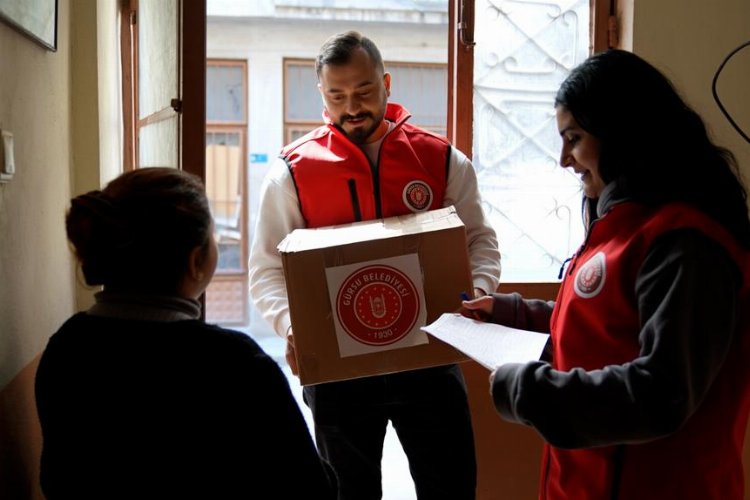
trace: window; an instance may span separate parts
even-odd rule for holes
[[[290,59],[284,61],[284,143],[287,144],[300,137],[317,127],[323,124],[322,117],[323,104],[317,86],[317,79],[313,60],[300,60]]]
[[[404,105],[412,115],[408,123],[433,131],[441,135],[446,135],[447,111],[447,66],[443,64],[405,63],[385,62],[386,70],[392,74],[392,93],[389,99]],[[439,103],[445,103],[442,107]]]
[[[247,155],[246,135],[247,125],[247,64],[243,61],[219,60],[209,60],[207,65],[206,82],[206,162],[205,179],[206,189],[215,225],[215,235],[219,250],[219,257],[215,276],[206,293],[206,320],[228,324],[245,324],[248,316],[247,267],[248,240],[246,183]]]
[[[455,109],[473,109],[473,121],[457,112],[452,116],[454,141],[463,150],[472,154],[486,213],[499,235],[503,260],[503,282],[555,282],[562,262],[576,249],[583,239],[580,181],[575,175],[559,166],[560,140],[556,125],[553,103],[558,86],[574,66],[583,61],[591,52],[595,19],[592,15],[594,4],[588,0],[555,0],[543,3],[520,0],[505,2],[475,0],[458,16],[470,16],[466,31],[457,34],[452,55],[456,63],[454,90]],[[472,26],[475,45],[472,50],[465,45]],[[466,138],[466,127],[474,132]]]

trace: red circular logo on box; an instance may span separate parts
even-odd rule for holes
[[[382,265],[375,265],[359,269],[346,278],[338,291],[336,304],[339,322],[348,335],[356,341],[370,345],[379,346],[391,344],[403,338],[412,330],[420,312],[420,303],[417,290],[413,283],[404,273],[393,267]]]

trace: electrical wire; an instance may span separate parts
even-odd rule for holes
[[[750,137],[739,127],[725,108],[720,99],[717,92],[716,87],[719,76],[724,67],[727,63],[736,53],[750,45],[750,41],[747,41],[736,48],[727,55],[718,68],[714,76],[712,83],[712,95],[719,108],[729,122],[740,135],[750,144]]]

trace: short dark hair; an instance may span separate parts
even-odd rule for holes
[[[361,48],[365,50],[376,67],[382,74],[385,70],[381,54],[374,42],[368,38],[355,31],[348,31],[346,32],[337,34],[329,38],[322,46],[316,59],[315,67],[318,78],[320,77],[323,66],[328,65],[338,66],[348,64],[355,49]]]
[[[186,172],[171,168],[154,167],[137,169],[121,175],[112,181],[102,190],[95,190],[73,198],[66,216],[66,229],[68,238],[81,265],[86,283],[124,291],[145,291],[156,294],[175,294],[187,271],[190,252],[198,246],[208,251],[212,219],[204,187],[199,178]]]
[[[605,183],[616,181],[623,194],[632,199],[654,204],[678,201],[689,203],[711,216],[733,233],[743,245],[750,248],[750,222],[747,215],[746,194],[735,158],[730,151],[715,144],[711,139],[702,119],[682,98],[667,77],[644,59],[627,51],[612,49],[591,56],[573,70],[561,85],[555,99],[555,106],[562,106],[570,112],[581,127],[600,140],[599,173]]]

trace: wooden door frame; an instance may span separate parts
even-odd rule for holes
[[[180,96],[174,96],[180,101],[172,103],[180,112],[178,163],[179,168],[194,174],[205,181],[206,85],[206,0],[180,0],[179,11],[178,62],[181,69],[179,78]],[[137,26],[138,0],[121,0],[121,13],[120,30],[123,103],[123,169],[127,171],[138,167],[138,129],[137,125],[138,93],[138,47]]]
[[[182,30],[181,34],[182,46],[182,119],[181,168],[198,176],[205,182],[206,121],[206,66],[207,62],[206,39],[206,23],[207,19],[206,0],[182,0]]]

